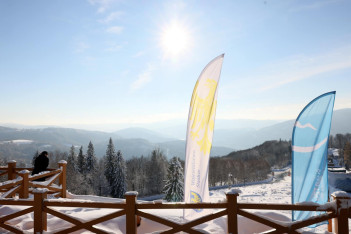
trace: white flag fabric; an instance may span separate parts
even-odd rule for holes
[[[209,166],[208,166],[213,134],[216,109],[217,99],[217,85],[219,81],[224,55],[224,53],[211,61],[203,70],[198,79],[193,92],[189,112],[187,130],[186,155],[184,185],[184,199],[185,203],[190,203],[209,202],[208,174]],[[185,219],[190,220],[204,215],[208,213],[208,210],[198,209],[184,209],[183,215]]]

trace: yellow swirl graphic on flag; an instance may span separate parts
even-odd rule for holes
[[[201,203],[202,201],[202,200],[201,196],[197,193],[193,191],[190,191],[190,199],[191,203]],[[194,209],[194,211],[199,212],[200,212],[204,209]]]
[[[193,121],[191,127],[190,135],[192,140],[196,141],[199,146],[201,151],[205,154],[209,153],[211,149],[212,141],[209,137],[209,133],[213,132],[214,128],[214,117],[216,109],[217,100],[215,100],[215,96],[216,92],[217,84],[216,80],[210,79],[205,80],[205,85],[209,90],[207,95],[205,98],[201,98],[198,94],[198,83],[196,84],[192,98],[191,103],[191,107],[192,111],[191,112],[190,119]]]

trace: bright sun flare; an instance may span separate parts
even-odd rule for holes
[[[186,50],[189,45],[189,35],[185,27],[181,25],[177,22],[173,22],[173,23],[164,28],[161,38],[161,42],[164,52],[166,56],[176,57],[177,56]]]

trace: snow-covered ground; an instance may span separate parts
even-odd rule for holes
[[[5,141],[0,141],[0,144],[6,144],[4,143],[10,144],[8,143],[19,144],[29,144],[33,143],[33,140],[19,139],[15,140]]]
[[[280,178],[279,173],[276,173],[277,180],[275,179],[270,183],[253,185],[249,186],[237,187],[234,189],[240,189],[242,192],[238,198],[238,202],[253,203],[270,203],[291,204],[291,177],[287,176]],[[54,208],[61,212],[83,220],[88,220],[102,216],[115,211],[116,210],[105,209],[66,207],[64,208]],[[227,223],[226,216],[217,219],[195,227],[205,233],[227,233],[226,227]],[[239,216],[239,233],[257,233],[271,229],[263,225]],[[108,232],[115,233],[126,233],[125,226],[125,217],[124,216],[96,225],[100,228]],[[33,212],[8,221],[8,223],[29,233],[33,233]],[[156,233],[162,230],[167,230],[168,227],[143,218],[140,227],[138,227],[138,233]],[[179,223],[184,222],[182,218],[182,210],[148,210],[146,211]],[[55,231],[69,227],[70,224],[58,218],[48,214],[48,231],[45,233],[51,233]],[[259,213],[277,220],[290,222],[291,216],[291,212],[287,211],[257,211],[254,213]],[[57,199],[60,200],[67,200],[74,199],[74,201],[84,201],[88,200],[104,202],[123,202],[122,199],[105,198],[94,196],[81,196],[69,194],[70,199]],[[211,202],[219,202],[223,200],[228,189],[210,191],[211,197]],[[7,206],[0,206],[0,217],[22,209],[25,207]],[[327,225],[322,225],[314,229],[305,229],[311,233],[326,233],[327,229]],[[89,233],[91,232],[82,230],[74,233]],[[6,233],[6,230],[0,229],[0,233]]]

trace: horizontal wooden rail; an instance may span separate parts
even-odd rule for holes
[[[200,203],[194,204],[196,203],[191,204],[187,203],[179,204],[156,204],[158,203],[150,204],[138,204],[137,202],[136,207],[138,209],[183,209],[222,209],[227,208],[227,203]]]
[[[0,199],[0,205],[7,205],[24,206],[34,206],[34,201],[32,200],[27,200],[15,199],[17,200],[11,199]]]
[[[28,184],[34,187],[41,188],[46,188],[52,190],[50,191],[58,192],[62,190],[61,188],[58,188],[45,185],[38,184],[32,183],[30,183]]]
[[[320,205],[316,204],[317,205],[296,204],[261,204],[245,203],[241,203],[237,205],[239,209],[253,209],[272,210],[288,210],[307,211],[333,211],[335,210],[331,207],[325,208],[327,209],[320,210]]]
[[[221,203],[168,203],[164,204],[160,202],[149,203],[137,202],[137,192],[129,192],[125,194],[125,202],[112,203],[100,202],[87,202],[47,199],[47,194],[55,191],[49,191],[45,189],[37,189],[33,191],[34,196],[34,200],[15,199],[0,199],[0,205],[9,205],[26,206],[30,207],[14,213],[4,216],[0,218],[0,227],[14,233],[23,233],[17,228],[11,226],[6,222],[21,215],[34,212],[34,233],[41,233],[47,229],[47,214],[51,214],[73,225],[55,232],[60,233],[66,233],[73,232],[84,229],[96,233],[108,233],[95,225],[122,216],[126,216],[126,234],[137,234],[136,221],[136,217],[140,216],[169,227],[159,233],[175,233],[183,231],[189,233],[202,233],[201,230],[195,230],[196,226],[223,216],[227,216],[228,233],[238,233],[238,216],[242,216],[265,225],[274,229],[264,233],[298,233],[299,229],[334,218],[336,225],[334,229],[335,233],[349,233],[348,220],[351,214],[351,206],[349,197],[335,197],[335,201],[323,205],[313,204],[275,204],[241,203],[237,202],[238,193],[232,192],[227,193],[227,199]],[[216,209],[215,212],[185,223],[180,223],[146,212],[151,209]],[[321,213],[305,220],[290,222],[283,222],[267,217],[250,212],[250,210],[285,210],[316,211]],[[60,207],[70,207],[116,209],[110,213],[87,221],[85,221],[61,212],[56,208]]]
[[[20,168],[16,167],[15,170],[15,171],[19,171],[26,170],[33,171],[33,168]],[[48,168],[47,167],[46,171],[54,171],[58,169]],[[7,171],[7,168],[6,169]]]
[[[61,201],[63,202],[50,200],[45,200],[44,203],[45,206],[58,207],[73,207],[92,208],[104,208],[109,209],[107,208],[114,209],[124,209],[126,208],[126,204],[124,203],[117,203],[89,202],[79,202]]]

